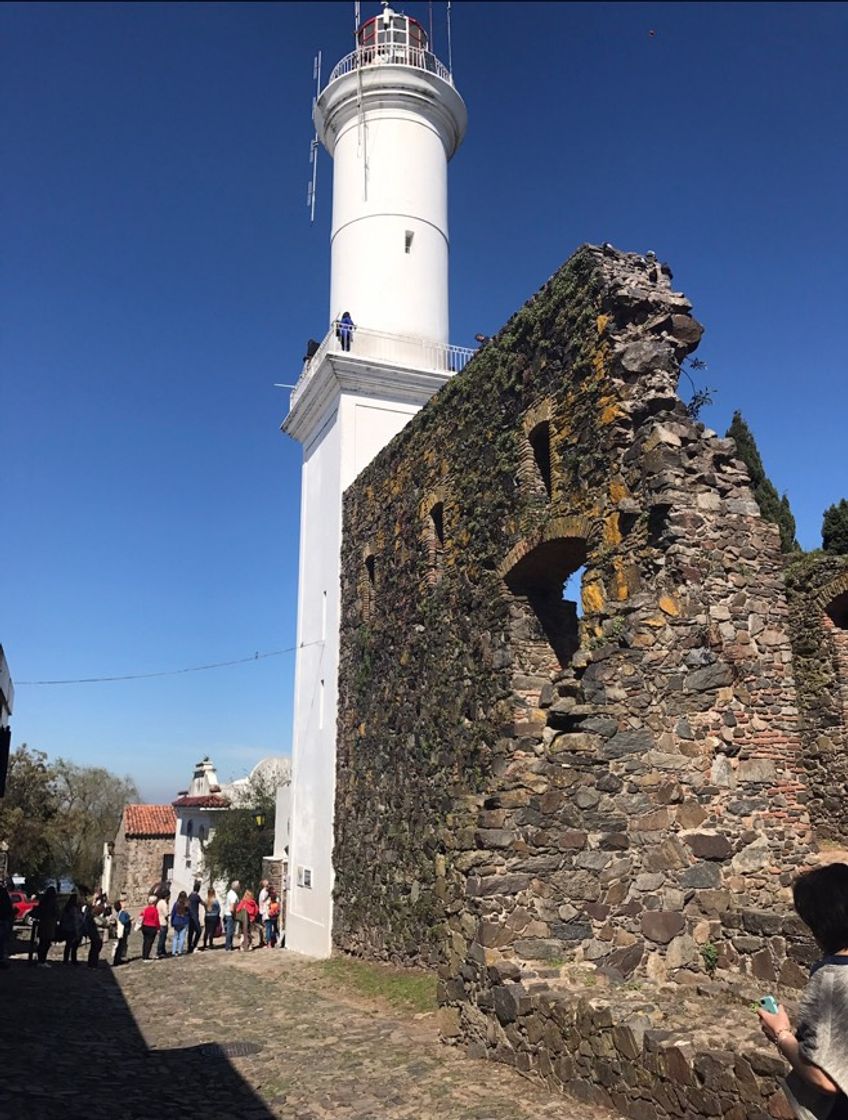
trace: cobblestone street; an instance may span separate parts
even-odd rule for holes
[[[244,1120],[408,1120],[603,1120],[608,1114],[551,1093],[505,1067],[469,1060],[437,1039],[435,1013],[409,1014],[340,988],[316,965],[279,951],[226,954],[221,951],[149,964],[137,959],[138,945],[132,944],[130,963],[117,971],[103,963],[97,971],[54,963],[50,969],[35,968],[16,958],[0,976],[4,1007],[0,1023],[0,1120],[120,1118],[146,1120],[163,1113],[237,1115]],[[225,1053],[237,1043],[249,1054]]]

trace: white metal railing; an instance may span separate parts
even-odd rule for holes
[[[379,65],[402,65],[426,71],[453,85],[452,73],[434,54],[419,47],[414,47],[407,44],[386,42],[359,48],[346,56],[336,65],[330,74],[327,84],[331,83],[336,79],[361,68]]]
[[[461,347],[412,336],[397,335],[356,326],[347,329],[335,321],[315,352],[306,359],[291,396],[294,400],[314,369],[316,370],[327,353],[349,353],[354,356],[367,358],[379,362],[447,374],[459,373],[477,351],[471,348]]]

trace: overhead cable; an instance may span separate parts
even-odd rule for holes
[[[69,679],[15,681],[15,686],[60,685],[125,681],[180,675],[243,664],[286,654],[315,645],[323,644],[323,641],[314,641],[278,650],[257,652],[251,656],[237,659],[170,670],[142,673]]]

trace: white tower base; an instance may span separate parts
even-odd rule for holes
[[[283,431],[304,443],[302,486],[297,642],[298,650],[295,679],[291,842],[289,855],[290,885],[286,926],[286,948],[315,957],[327,957],[331,954],[337,690],[340,610],[341,497],[345,489],[468,357],[470,351],[359,330],[353,340],[354,349],[417,356],[418,364],[402,364],[342,350],[332,331],[296,386]]]

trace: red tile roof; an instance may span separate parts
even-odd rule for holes
[[[176,815],[171,805],[151,805],[135,804],[126,806],[124,810],[124,817],[125,833],[127,837],[148,837],[173,836],[176,828]]]
[[[182,796],[173,802],[174,807],[217,808],[224,809],[229,808],[231,803],[229,799],[223,796],[217,795],[204,795],[200,796]]]

